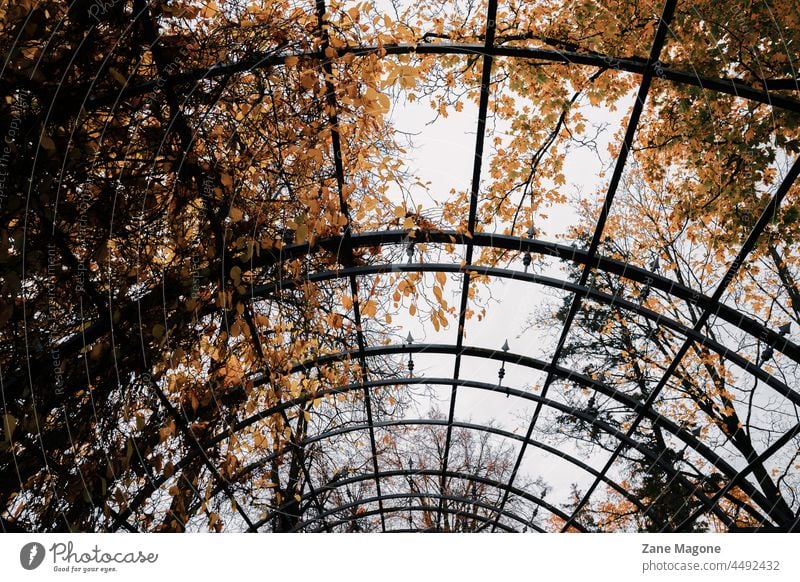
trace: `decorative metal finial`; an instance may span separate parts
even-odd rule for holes
[[[531,254],[527,251],[523,256],[523,258],[524,272],[527,273],[532,260]]]
[[[502,386],[502,381],[505,375],[505,368],[504,370],[505,363],[504,359],[498,372],[498,388]],[[510,348],[506,339],[501,349],[504,353],[508,352]],[[508,398],[510,394],[507,387],[506,392],[506,397]]]
[[[585,411],[591,417],[596,419],[599,413],[599,410],[596,403],[596,398],[593,394],[588,401]]]
[[[780,326],[778,330],[780,335],[783,336],[790,334],[791,330],[791,323],[787,323],[785,324]]]
[[[406,248],[406,254],[408,258],[408,264],[412,264],[415,250],[415,243],[412,239],[408,244]]]
[[[641,289],[639,293],[638,300],[640,304],[645,301],[647,300],[651,291],[651,286],[648,284]]]
[[[413,359],[413,355],[409,350],[409,359],[407,364],[409,372],[409,377],[413,377],[414,364]],[[410,346],[414,343],[414,339],[410,332],[409,332],[405,342]]]
[[[527,273],[532,260],[531,253],[526,251],[523,256],[524,273]],[[535,236],[535,228],[533,224],[532,224],[527,231],[527,235],[529,239],[533,239]]]

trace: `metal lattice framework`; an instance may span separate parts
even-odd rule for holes
[[[739,528],[720,502],[736,504],[765,530],[796,531],[800,523],[798,510],[774,503],[753,478],[753,469],[800,435],[800,422],[784,432],[755,457],[734,465],[687,427],[659,412],[655,404],[690,348],[697,344],[734,364],[793,407],[800,406],[800,391],[704,332],[707,322],[715,317],[800,365],[800,347],[784,335],[722,302],[722,298],[800,174],[800,159],[792,164],[717,287],[708,295],[655,272],[600,254],[607,223],[654,79],[719,92],[800,114],[800,101],[774,92],[796,89],[794,81],[772,81],[759,88],[736,80],[690,75],[659,63],[677,1],[666,0],[648,56],[641,59],[620,59],[598,54],[494,45],[497,0],[488,0],[484,44],[444,43],[374,47],[338,47],[338,55],[468,55],[481,59],[482,72],[466,231],[408,231],[354,232],[344,189],[348,181],[348,164],[340,142],[332,64],[325,55],[330,42],[324,31],[320,50],[295,55],[318,61],[327,78],[327,101],[341,214],[348,220],[341,235],[264,252],[248,260],[248,270],[266,275],[239,297],[245,302],[250,326],[259,301],[307,284],[345,283],[354,299],[352,308],[356,345],[350,350],[321,355],[294,365],[287,373],[300,376],[321,365],[355,362],[362,372],[360,380],[290,399],[232,422],[228,431],[209,438],[197,438],[188,420],[152,379],[149,386],[191,445],[191,451],[174,464],[173,473],[152,473],[148,483],[114,518],[115,529],[138,530],[131,516],[148,504],[152,494],[194,460],[201,459],[215,481],[213,492],[197,494],[198,500],[223,495],[231,501],[247,532],[265,529],[282,516],[292,516],[290,531],[335,531],[374,516],[383,531],[441,531],[446,516],[454,513],[476,522],[478,531],[544,531],[541,525],[507,507],[512,496],[553,517],[562,530],[587,531],[581,514],[602,485],[645,514],[652,508],[613,473],[621,458],[635,453],[689,493],[693,511],[673,529],[686,531],[699,519],[711,516],[732,531]],[[494,60],[498,57],[613,69],[640,76],[639,87],[590,243],[585,249],[538,239],[479,232],[477,218]],[[639,399],[615,388],[614,384],[563,365],[564,347],[576,318],[586,301],[598,303],[668,330],[683,342],[655,387]],[[461,277],[456,340],[452,344],[407,342],[370,345],[364,332],[365,317],[358,298],[360,278],[391,273],[444,273]],[[553,289],[572,296],[551,360],[544,360],[507,350],[492,350],[467,343],[464,332],[470,302],[470,286],[478,276]],[[367,435],[370,462],[362,471],[327,482],[313,482],[313,470],[303,463],[304,493],[256,516],[256,509],[240,500],[238,482],[288,453],[321,445],[352,433]],[[316,397],[361,394],[364,420],[314,434],[237,468],[233,476],[224,476],[206,452],[266,418],[298,411]],[[590,484],[568,511],[517,485],[525,455],[529,449],[557,457],[588,476]],[[380,466],[379,430],[427,427],[445,431],[441,466],[405,470]],[[519,445],[508,475],[500,481],[451,467],[454,433],[460,430],[489,435]],[[585,423],[616,443],[600,466],[535,437],[544,411],[553,411]],[[166,75],[170,82],[127,85],[119,94],[93,97],[84,104],[88,110],[163,89],[176,102],[175,87],[284,63],[287,55],[264,54],[207,69]],[[449,404],[444,418],[379,418],[373,407],[373,394],[386,386],[439,386],[449,389]],[[456,409],[463,388],[501,394],[533,407],[524,434],[457,418]],[[673,300],[689,303],[701,315],[692,325],[673,319],[629,299],[594,288],[590,283],[593,272],[653,288]],[[655,449],[638,438],[643,423],[660,428],[722,477],[717,490],[704,490],[686,476],[664,449]],[[515,269],[483,266],[474,262],[476,249],[492,249],[549,257],[580,269],[577,280],[560,279]],[[378,262],[360,265],[353,256],[358,249],[402,249],[411,240],[431,246],[458,245],[464,249],[464,262]],[[634,416],[624,430],[549,395],[551,387],[558,382],[570,383],[604,397]],[[539,392],[464,377],[463,358],[513,365],[545,377]],[[381,360],[409,358],[417,353],[452,359],[452,374],[442,377],[381,375]],[[317,253],[335,254],[341,268],[307,273],[296,279],[269,280],[281,265]],[[438,484],[438,492],[395,492],[386,485],[411,476],[429,478]],[[102,320],[60,346],[63,354],[107,332],[111,322]],[[497,493],[494,503],[450,491],[449,482],[463,482],[487,487]],[[437,515],[426,528],[398,526],[391,516],[421,513]],[[371,488],[363,497],[335,504],[330,492],[366,484]],[[254,387],[271,382],[268,370],[252,379]],[[316,2],[319,21],[325,21],[325,2]],[[139,301],[138,306],[159,300],[150,294]],[[452,509],[452,503],[475,507],[470,511]],[[256,352],[262,353],[257,334],[252,334]],[[743,503],[736,491],[743,493],[750,502]]]

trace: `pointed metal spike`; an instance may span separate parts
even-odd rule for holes
[[[780,326],[778,330],[780,335],[784,336],[789,334],[791,331],[791,323],[787,323],[781,326]]]
[[[414,339],[411,333],[409,332],[406,339],[406,343],[409,344],[413,344],[414,340]]]
[[[407,244],[406,250],[406,254],[408,258],[408,262],[410,265],[413,261],[415,250],[415,243],[412,241]]]
[[[660,265],[659,258],[657,255],[651,264],[650,269],[650,270],[654,272],[658,270]]]
[[[506,340],[503,345],[501,349],[505,352],[508,352],[510,348],[508,344],[507,340]]]
[[[535,226],[533,225],[531,225],[527,232],[529,238],[534,238],[535,236]]]

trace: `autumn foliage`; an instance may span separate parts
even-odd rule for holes
[[[663,0],[450,2],[79,0],[73,2],[20,0],[0,7],[0,133],[0,367],[3,441],[0,445],[0,515],[4,529],[38,531],[332,530],[373,531],[381,529],[643,531],[797,527],[800,489],[797,422],[800,351],[800,190],[792,185],[721,297],[728,312],[709,301],[800,152],[800,101],[795,50],[800,40],[800,13],[794,0],[749,3],[679,2],[667,25]],[[369,356],[367,348],[406,344],[404,321],[461,337],[459,322],[511,317],[491,296],[496,280],[485,269],[506,269],[592,288],[570,316],[574,293],[556,295],[527,321],[523,334],[571,326],[554,364],[575,373],[530,385],[528,392],[557,400],[530,427],[532,441],[581,459],[584,480],[569,490],[554,493],[546,471],[516,475],[517,452],[529,418],[519,431],[454,429],[446,411],[404,425],[425,391],[403,351]],[[451,177],[450,191],[436,191],[413,169],[414,140],[398,128],[397,116],[422,103],[432,123],[478,108],[484,101],[486,126],[481,172]],[[606,221],[597,227],[643,76],[653,77]],[[482,242],[481,234],[542,243],[541,252]],[[607,475],[594,465],[622,443],[619,459]],[[600,160],[591,176],[570,161],[577,154]],[[655,63],[647,60],[660,26],[668,29]],[[481,85],[488,53],[491,57],[490,85]],[[604,484],[580,501],[595,476]],[[369,233],[396,232],[389,244]],[[673,366],[687,336],[694,340]],[[453,264],[449,272],[424,265]]]

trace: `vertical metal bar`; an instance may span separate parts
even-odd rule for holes
[[[718,303],[727,287],[736,275],[747,257],[755,247],[758,239],[767,225],[773,218],[780,204],[800,173],[800,157],[793,164],[774,195],[760,217],[734,261],[729,267],[725,275],[712,296],[712,303]],[[685,355],[694,343],[692,337],[687,337],[670,364],[656,387],[649,395],[643,404],[645,409],[651,406],[674,373]],[[597,478],[587,491],[564,526],[564,530],[568,529],[574,521],[577,514],[587,502],[599,483]],[[699,332],[715,312],[706,308],[694,326],[694,330]],[[621,444],[614,450],[600,474],[605,474],[611,467],[624,448]],[[643,413],[639,413],[625,434],[631,435],[635,432],[644,417]]]
[[[470,196],[470,203],[467,227],[468,237],[460,302],[455,361],[453,378],[456,382],[459,378],[461,363],[461,350],[463,343],[470,279],[469,269],[473,259],[473,250],[472,238],[475,232],[485,136],[493,57],[489,54],[484,54],[483,58],[476,141]],[[442,466],[442,475],[440,483],[442,494],[446,494],[446,479],[452,435],[458,385],[454,382],[452,386]],[[496,28],[497,0],[489,0],[486,19],[485,47],[490,50],[493,46]],[[441,521],[445,498],[440,499],[436,525],[438,531]]]
[[[347,221],[343,235],[344,242],[340,250],[339,262],[349,267],[353,265],[352,246],[349,241],[351,234],[351,218],[344,192],[345,179],[343,157],[338,126],[338,106],[332,81],[333,71],[331,60],[325,56],[325,50],[329,45],[329,37],[325,22],[326,8],[324,0],[316,0],[316,9],[322,37],[322,64],[326,79],[326,99],[331,109],[329,116],[332,129],[331,134],[337,184],[341,211]],[[364,387],[364,399],[367,418],[369,426],[369,436],[379,509],[382,531],[386,532],[377,456],[377,447],[374,433],[372,404],[369,390]],[[362,383],[366,377],[367,369],[365,354],[365,347],[358,295],[358,286],[355,274],[349,277],[359,354],[359,360],[361,379]]]
[[[618,156],[609,186],[593,235],[588,251],[588,260],[580,276],[579,285],[584,286],[592,270],[591,262],[597,252],[616,192],[618,188],[636,132],[661,52],[665,43],[668,30],[676,5],[676,0],[666,0],[653,41],[635,103],[627,127],[621,149]],[[575,317],[582,304],[582,296],[574,295],[552,359],[552,366],[556,366],[558,362]],[[515,480],[526,451],[526,445],[524,441],[509,478],[510,485]],[[542,408],[539,403],[535,409],[525,437],[530,438],[533,432]],[[542,396],[546,396],[555,376],[550,372],[546,377],[542,390]],[[504,508],[508,498],[507,492],[501,501],[500,508]],[[494,531],[500,516],[499,512],[491,530]]]

